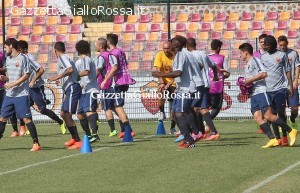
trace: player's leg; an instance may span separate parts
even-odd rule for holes
[[[158,119],[159,121],[163,121],[166,120],[165,109],[164,110],[165,104],[166,99],[164,97],[160,97],[156,100],[158,100],[158,104],[160,112],[159,118]],[[157,93],[162,96],[163,96],[165,91],[163,90],[158,90]]]
[[[86,96],[83,102],[84,102],[83,108],[86,115],[87,119],[92,131],[92,135],[90,139],[91,144],[92,143],[100,140],[99,136],[98,135],[98,127],[97,125],[98,115],[96,111],[97,107],[97,99],[96,97],[98,93],[86,93],[85,96]],[[94,94],[94,98],[93,96]]]
[[[175,134],[176,132],[176,128],[175,130],[176,123],[174,113],[172,113],[172,103],[173,101],[172,96],[176,89],[175,87],[171,86],[167,89],[168,91],[168,97],[167,101],[169,102],[169,111],[171,120],[170,133],[171,134]]]
[[[105,114],[106,120],[110,128],[110,131],[109,136],[112,137],[117,135],[117,132],[115,128],[114,115],[113,117],[112,109],[114,109],[114,99],[113,101],[112,97],[114,93],[114,89],[112,87],[103,91],[105,97],[101,99],[102,106],[102,110],[104,110]]]
[[[5,96],[3,101],[1,109],[0,126],[0,140],[3,136],[3,134],[5,131],[7,120],[10,117],[14,114],[15,114],[15,110],[13,101],[13,97],[9,97]]]
[[[88,121],[86,115],[84,111],[84,102],[85,94],[82,94],[80,100],[79,99],[79,104],[77,112],[77,118],[79,119],[80,123],[81,126],[86,135],[90,138],[91,138],[91,134]]]
[[[11,116],[10,120],[13,130],[12,134],[9,136],[13,137],[17,137],[19,136],[18,127],[18,119],[15,112],[14,114],[13,112],[12,118]],[[23,132],[22,134],[24,135]]]
[[[288,102],[290,109],[291,107],[291,112],[290,121],[292,128],[298,130],[298,125],[297,127],[296,119],[298,116],[299,97],[299,93],[297,88],[294,92],[293,96],[288,98]]]
[[[211,114],[211,118],[214,119],[219,113],[222,107],[223,99],[223,93],[220,93],[216,94],[210,94],[211,100],[211,105],[212,109]]]

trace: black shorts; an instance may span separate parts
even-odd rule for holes
[[[167,90],[164,91],[168,91],[167,101],[172,102],[173,102],[173,99],[172,94],[175,93],[176,87],[172,86],[169,86]]]
[[[223,98],[223,93],[216,93],[214,94],[210,93],[210,99],[211,105],[210,103],[211,108],[216,109],[220,109],[222,108]]]

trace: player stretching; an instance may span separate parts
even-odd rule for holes
[[[65,94],[65,97],[61,107],[61,115],[72,137],[69,141],[64,144],[69,148],[67,149],[80,149],[82,144],[82,143],[78,134],[77,128],[75,123],[71,115],[76,113],[78,102],[81,96],[81,88],[78,82],[79,78],[79,75],[74,63],[65,53],[66,49],[65,48],[65,44],[62,42],[56,42],[54,46],[54,52],[58,58],[57,67],[58,71],[58,75],[56,76],[49,77],[48,80],[49,83],[54,81],[58,84],[61,84],[63,90]]]
[[[280,145],[278,140],[276,139],[271,130],[269,124],[264,121],[263,117],[268,121],[275,123],[283,128],[289,132],[290,142],[290,146],[292,146],[296,143],[297,130],[291,128],[285,123],[283,119],[272,114],[269,99],[267,93],[267,85],[265,79],[268,75],[266,70],[260,59],[253,57],[253,47],[248,43],[243,43],[239,47],[241,54],[241,59],[247,62],[247,66],[245,68],[245,84],[253,84],[252,91],[250,96],[251,100],[251,111],[257,124],[259,124],[262,129],[267,136],[271,140],[264,146],[261,147],[264,148],[274,147]]]
[[[32,120],[32,116],[30,108],[28,92],[29,87],[28,82],[31,72],[28,62],[27,57],[21,53],[19,48],[18,41],[12,38],[10,38],[4,43],[6,52],[10,49],[12,49],[11,55],[7,57],[5,66],[6,70],[6,76],[1,75],[0,80],[8,82],[5,85],[6,91],[6,95],[3,102],[1,110],[0,127],[0,138],[2,137],[5,130],[6,124],[7,119],[12,116],[15,112],[20,119],[23,119],[28,129],[33,140],[33,148],[29,151],[38,151],[42,149],[39,143],[37,132],[35,125]]]
[[[294,92],[293,95],[288,98],[288,104],[291,109],[291,114],[290,119],[291,125],[293,129],[298,129],[297,125],[295,121],[298,115],[299,97],[298,87],[299,73],[300,67],[299,55],[297,51],[288,48],[288,41],[286,37],[287,36],[280,36],[278,39],[279,49],[284,52],[285,52],[288,58],[290,66],[291,76],[291,80],[292,78]]]
[[[98,129],[97,123],[98,117],[98,113],[96,112],[98,105],[97,100],[97,96],[99,93],[99,89],[97,83],[96,67],[94,62],[89,56],[91,51],[90,48],[90,44],[86,41],[82,40],[76,43],[76,49],[80,58],[76,62],[75,64],[80,76],[80,84],[82,88],[82,94],[79,102],[79,106],[77,112],[77,116],[83,129],[88,137],[91,143],[101,140],[100,139],[97,133]],[[89,125],[91,126],[92,134],[90,130]]]

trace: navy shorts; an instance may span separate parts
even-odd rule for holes
[[[209,88],[204,88],[204,91],[202,96],[202,100],[200,108],[203,109],[208,109],[210,107],[211,101],[209,90]]]
[[[18,118],[22,119],[25,118],[31,118],[32,116],[30,108],[30,101],[29,96],[13,97],[11,97],[5,96],[2,104],[1,113],[1,117],[8,119],[9,118],[15,113],[17,114]]]
[[[267,110],[267,109],[270,105],[270,101],[268,96],[267,93],[259,93],[261,94],[257,94],[251,97],[251,113],[253,114],[257,111],[261,110],[264,115]]]
[[[298,107],[299,105],[299,94],[298,87],[294,92],[292,97],[288,96],[288,101],[287,99],[288,103],[288,106],[291,107]]]
[[[272,109],[285,109],[286,107],[286,101],[288,94],[287,89],[282,89],[275,91],[271,92],[267,92],[268,96],[270,100],[270,102]]]
[[[199,86],[201,87],[197,87],[197,90],[194,94],[193,92],[193,97],[191,105],[191,107],[194,107],[201,108],[203,98],[204,92],[204,86]]]
[[[216,109],[220,109],[222,108],[223,98],[223,93],[210,93],[210,97],[211,103],[210,102],[211,108]]]
[[[80,99],[79,102],[79,108],[78,106],[77,114],[83,114],[87,112],[96,112],[98,105],[97,101],[97,97],[98,93],[84,93],[86,94],[82,94]]]
[[[123,107],[125,103],[125,94],[128,90],[129,89],[129,85],[118,85],[120,86],[115,86],[114,91],[114,92],[116,95],[114,103],[115,108],[116,107]]]
[[[77,104],[78,106],[78,101],[79,101],[82,94],[82,90],[79,84],[77,83],[75,83],[67,88],[65,92],[65,98],[62,104],[61,111],[66,112],[68,112],[72,114],[76,114]]]
[[[30,99],[33,101],[40,111],[41,111],[46,108],[47,103],[46,102],[46,96],[44,92],[44,86],[39,87],[41,88],[30,88],[29,91]]]
[[[108,88],[110,89],[102,90],[101,98],[102,110],[113,110],[115,107],[114,103],[115,99],[115,97],[114,88],[112,87]],[[103,97],[104,95],[104,99]]]
[[[176,113],[181,113],[190,112],[192,108],[191,107],[192,102],[193,100],[190,93],[176,93],[172,104],[172,111]]]

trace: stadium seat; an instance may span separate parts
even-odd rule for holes
[[[201,40],[208,40],[209,38],[209,33],[205,31],[201,31],[198,36],[198,39]]]
[[[10,14],[10,9],[5,9],[5,17],[8,17]],[[0,15],[2,18],[2,11],[0,11]],[[20,16],[20,15],[19,14],[19,16]]]
[[[150,35],[149,36],[148,40],[151,41],[158,41],[158,33],[156,32],[152,32],[148,34]]]
[[[254,21],[264,21],[265,17],[265,13],[263,12],[256,12],[255,14]]]
[[[265,29],[262,33],[262,34],[273,35],[273,30],[271,31],[266,30],[268,31],[266,31]]]
[[[146,36],[147,35],[143,34],[138,33],[137,35],[136,33],[136,40],[139,41],[146,41]]]
[[[275,11],[271,12],[268,12],[267,15],[267,20],[277,20],[278,18],[278,12],[273,12]]]
[[[152,52],[145,52],[144,51],[142,60],[145,61],[153,61],[154,59],[154,53]]]
[[[148,14],[144,15],[141,15],[140,18],[140,23],[149,23],[151,19],[150,17],[152,17]]]
[[[248,31],[250,26],[250,25],[249,21],[241,21],[239,26],[239,30],[242,31]]]
[[[54,9],[49,9],[48,12],[48,16],[58,16],[59,15],[59,11],[58,8],[52,8]],[[80,16],[74,16],[74,18],[73,19],[77,17],[82,17]]]
[[[20,26],[21,24],[21,18],[19,17],[11,17],[11,21],[10,25],[13,26]],[[1,22],[2,24],[2,21]]]
[[[285,35],[285,31],[281,30],[277,30],[274,32],[274,36],[276,39],[280,36],[281,36]]]
[[[64,35],[56,35],[56,39],[55,37],[56,41],[56,42],[61,41],[62,42],[66,42],[66,36]]]
[[[83,20],[82,16],[74,16],[72,22],[73,25],[81,25],[83,22]]]
[[[237,31],[236,34],[236,39],[247,39],[247,31]]]
[[[146,46],[145,47],[145,51],[153,51],[157,50],[157,43],[155,42],[147,42]]]
[[[249,39],[255,39],[259,37],[259,35],[261,35],[260,31],[258,30],[253,30],[255,31],[250,31],[249,35]]]
[[[179,36],[187,37],[186,36],[186,32],[185,31],[183,32],[176,32],[174,33],[174,37],[178,35]]]
[[[160,14],[153,14],[152,23],[162,23],[163,19],[163,16]]]
[[[300,20],[300,10],[296,10],[298,11],[294,11],[293,14],[293,20]]]
[[[265,23],[264,30],[273,30],[275,27],[275,21],[271,20],[272,21],[266,21]]]
[[[212,22],[214,19],[214,14],[212,13],[205,13],[204,16],[203,22]]]
[[[128,67],[130,71],[135,71],[139,70],[139,62],[129,62]]]
[[[227,25],[227,31],[235,31],[236,29],[236,22],[228,22]]]
[[[239,59],[240,57],[240,51],[238,49],[234,49],[231,51],[230,58],[233,59]]]
[[[123,42],[121,46],[121,48],[124,52],[128,52],[131,51],[131,43]]]
[[[17,35],[19,30],[18,26],[11,26],[8,28],[7,35],[8,36],[16,36]]]
[[[68,32],[68,26],[66,25],[59,25],[57,30],[57,34],[67,34]]]
[[[290,19],[291,17],[291,12],[289,11],[282,11],[280,14],[279,21],[285,21]]]
[[[170,22],[173,23],[176,21],[176,16],[173,12],[170,16]],[[168,20],[168,16],[166,15],[165,19],[164,17],[164,22],[167,22]]]
[[[187,38],[192,38],[197,39],[197,34],[192,32],[187,32]]]
[[[189,18],[189,15],[184,13],[180,13],[178,16],[178,22],[187,22]]]
[[[211,29],[211,23],[202,23],[201,27],[201,31],[210,31]]]
[[[78,34],[69,34],[68,39],[69,42],[71,42],[75,43],[79,41],[80,39]]]
[[[151,27],[150,31],[153,32],[157,32],[161,31],[161,27],[160,24],[156,23],[152,23],[151,26]]]
[[[73,34],[80,34],[81,32],[81,25],[71,25],[71,29],[70,33]]]
[[[261,30],[262,28],[262,22],[258,21],[254,21],[252,24],[252,30]]]
[[[161,36],[161,41],[167,41],[168,39],[168,33],[162,33]]]
[[[29,44],[28,48],[28,52],[31,53],[37,53],[39,50],[39,45],[33,44]]]
[[[68,16],[61,16],[60,19],[60,25],[69,25],[71,22],[71,18]]]
[[[231,12],[229,15],[228,21],[238,21],[239,19],[239,13],[237,12]]]
[[[221,49],[220,54],[225,56],[227,59],[229,55],[229,51],[228,50],[224,50],[222,46],[222,51]]]
[[[188,32],[197,32],[199,30],[199,26],[198,23],[194,22],[190,22],[192,23],[189,23],[188,28]]]
[[[18,7],[23,7],[23,0],[13,0],[13,6]]]
[[[294,30],[289,30],[287,33],[287,37],[288,39],[291,38],[298,38],[298,31]]]
[[[57,64],[55,63],[50,63],[49,66],[49,72],[52,73],[57,73],[58,69],[57,68]]]
[[[26,8],[34,8],[35,6],[35,0],[26,0]]]
[[[140,52],[138,51],[132,51],[131,54],[128,55],[128,60],[131,61],[139,61],[140,59]]]
[[[128,15],[127,19],[127,23],[137,23],[138,20],[137,15]]]
[[[48,61],[48,54],[39,54],[38,57],[38,61],[36,61],[40,64],[49,62]]]
[[[144,43],[139,42],[135,42],[133,46],[133,51],[143,51],[144,47]]]
[[[196,49],[201,50],[205,50],[207,46],[207,41],[199,41],[196,46]]]
[[[56,11],[53,9],[54,10],[50,9],[52,10],[49,9],[47,14],[47,11],[46,13],[45,8],[40,8],[36,11],[38,12],[34,15],[41,16],[46,16],[48,14],[48,16],[54,12]]]
[[[66,45],[66,49],[67,53],[71,53],[76,52],[75,45],[77,45],[73,43],[69,43]]]
[[[40,52],[38,53],[44,54],[49,53],[49,44],[42,44],[40,47]]]
[[[17,7],[13,7],[9,10],[9,14],[10,14],[15,17],[19,16],[19,17],[23,16],[20,14],[22,13],[22,9]],[[6,15],[6,11],[5,14],[5,16],[7,16],[9,15]],[[1,10],[1,14],[2,16],[2,12]]]
[[[35,35],[42,35],[43,33],[43,27],[41,26],[33,26],[32,34]]]
[[[168,32],[168,23],[164,23],[163,30],[163,32]],[[170,25],[170,29],[172,32],[173,28],[173,26],[171,23]]]
[[[8,17],[5,17],[5,26],[9,25],[8,24]],[[2,25],[2,17],[0,17],[1,27]],[[1,39],[1,38],[0,37],[0,39]]]
[[[121,33],[122,31],[122,24],[114,24],[113,27],[113,32],[116,33]]]
[[[4,1],[5,5],[3,6],[6,8],[10,8],[11,6],[11,1],[9,0]],[[1,0],[0,8],[2,8],[2,2]]]
[[[126,24],[125,29],[125,31],[126,33],[135,32],[135,25],[133,24]]]
[[[22,26],[20,33],[22,35],[30,35],[31,33],[31,26]]]
[[[19,35],[18,37],[18,41],[23,40],[28,42],[29,40],[29,36],[27,35]]]
[[[225,41],[227,40],[223,41],[225,40],[221,41],[223,42],[222,46],[222,50],[225,50],[230,49],[230,41]]]
[[[43,43],[48,44],[53,43],[54,39],[54,36],[52,35],[44,35],[43,38]]]
[[[279,20],[277,29],[282,30],[286,30],[288,26],[287,23],[287,21],[280,21]]]
[[[46,7],[47,5],[47,0],[38,0],[38,5],[36,6],[41,7]]]
[[[35,20],[35,25],[45,25],[46,23],[46,18],[43,16],[37,16]]]
[[[30,38],[30,42],[33,43],[40,43],[41,41],[41,36],[39,35],[32,35]]]
[[[224,39],[228,40],[232,40],[234,37],[234,32],[232,31],[226,31],[223,36],[224,38]]]
[[[125,20],[124,15],[115,15],[114,18],[114,23],[117,24],[123,24]]]
[[[242,15],[242,21],[251,21],[252,19],[252,15],[254,15],[250,12],[243,12]]]
[[[300,21],[298,20],[292,20],[290,23],[290,29],[295,30],[299,30],[300,28]]]
[[[215,22],[214,25],[214,31],[223,31],[224,27],[224,22]]]
[[[132,41],[133,39],[133,34],[135,33],[124,33],[123,36],[123,41]]]
[[[182,32],[186,31],[186,24],[184,23],[177,23],[176,26],[175,31],[178,32]]]
[[[230,60],[229,63],[231,69],[237,69],[239,65],[239,60]]]
[[[220,32],[212,32],[212,37],[210,38],[215,39],[221,39],[222,37],[222,33]]]
[[[47,25],[57,25],[59,20],[58,16],[49,16],[47,21]]]
[[[146,23],[139,23],[138,26],[138,32],[148,32],[148,24]]]
[[[225,22],[227,18],[227,14],[224,12],[220,13],[218,13],[216,19],[217,22]]]
[[[23,17],[23,23],[22,21],[23,26],[32,26],[33,24],[33,17]]]
[[[46,29],[46,34],[48,35],[57,33],[56,32],[56,27],[54,26],[47,26]]]
[[[194,14],[192,14],[191,17],[191,22],[200,22],[201,20],[201,15],[196,13]]]

